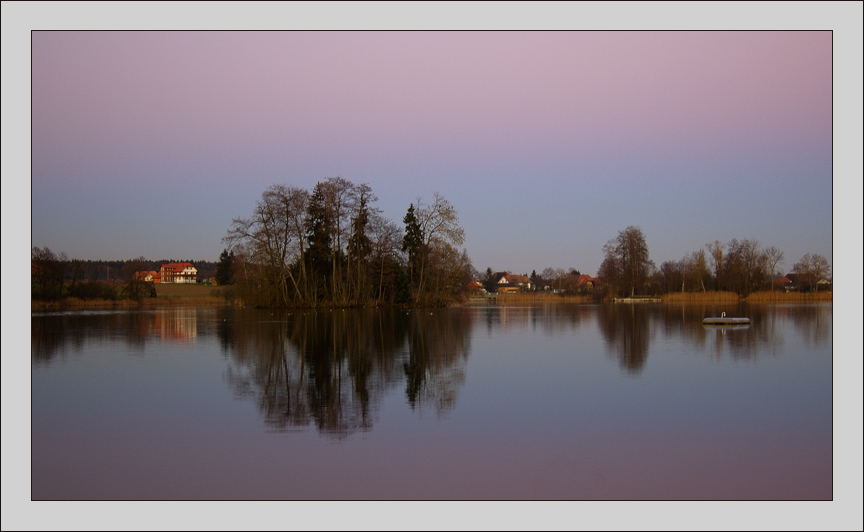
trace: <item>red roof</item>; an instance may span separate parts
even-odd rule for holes
[[[188,262],[183,262],[181,263],[169,263],[161,265],[161,269],[172,271],[177,273],[181,272],[188,267],[194,268],[193,264]]]
[[[577,279],[576,283],[577,287],[579,287],[583,286],[589,282],[595,282],[595,278],[594,280],[590,275],[585,274],[581,274]]]

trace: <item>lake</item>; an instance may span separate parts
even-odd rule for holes
[[[31,496],[33,500],[832,500],[832,304],[797,304],[702,306],[621,303],[592,305],[480,306],[445,309],[328,310],[283,312],[228,308],[168,308],[152,310],[33,313],[31,317]],[[701,318],[721,313],[752,318],[748,327],[703,326]]]

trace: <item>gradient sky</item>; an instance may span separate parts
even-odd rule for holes
[[[631,224],[642,228],[655,264],[678,259],[712,241],[750,238],[785,251],[784,270],[810,251],[832,258],[832,32],[789,32],[33,32],[32,37],[32,244],[83,259],[167,258],[216,261],[231,218],[249,216],[264,189],[277,182],[311,189],[317,181],[336,175],[371,186],[385,217],[400,223],[411,201],[440,192],[456,207],[466,234],[465,246],[476,268],[530,273],[550,266],[597,273],[605,243]]]

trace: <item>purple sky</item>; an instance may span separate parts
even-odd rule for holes
[[[41,32],[32,34],[32,243],[84,259],[168,258],[217,260],[231,218],[248,216],[264,189],[275,182],[310,188],[318,181],[336,175],[371,186],[386,217],[399,223],[411,201],[440,192],[456,207],[466,234],[465,245],[475,267],[528,273],[551,266],[596,273],[605,243],[631,224],[642,228],[655,264],[678,259],[712,241],[751,238],[785,251],[784,270],[809,251],[832,259],[832,33],[809,32]]]

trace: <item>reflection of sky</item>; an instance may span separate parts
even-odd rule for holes
[[[264,188],[276,182],[311,188],[316,181],[335,175],[372,186],[385,216],[399,223],[410,202],[439,191],[456,206],[466,233],[466,246],[476,268],[528,272],[552,266],[597,273],[604,243],[630,224],[642,227],[655,263],[678,259],[712,241],[751,238],[785,251],[787,269],[807,251],[832,257],[832,41],[830,32],[532,33],[52,33],[33,34],[33,243],[81,258],[110,259],[140,256],[216,260],[232,217],[248,216]]]
[[[90,337],[77,337],[69,327],[67,341],[80,343],[79,355],[33,365],[34,497],[64,497],[62,488],[96,499],[112,496],[143,498],[458,498],[681,499],[818,498],[831,497],[831,307],[824,306],[816,313],[808,306],[759,310],[758,321],[748,330],[727,332],[718,352],[717,332],[701,326],[702,308],[626,307],[618,334],[643,336],[644,365],[635,373],[619,364],[634,341],[613,342],[602,329],[610,307],[594,305],[556,309],[498,308],[457,309],[411,318],[410,334],[383,352],[357,353],[358,340],[327,319],[318,320],[317,341],[288,333],[306,319],[286,316],[284,323],[250,310],[199,310],[196,342],[181,343],[152,334],[144,344],[129,344],[122,332],[167,316],[128,313],[123,323],[108,315],[93,315]],[[417,409],[408,405],[402,363],[408,360],[409,345],[421,350],[427,388]],[[307,418],[283,433],[264,409],[272,396],[288,391],[292,399],[278,405]],[[345,437],[333,438],[321,419],[347,421],[357,407],[368,412],[369,430],[345,430]],[[226,352],[216,326],[234,322],[232,347]],[[247,374],[249,394],[237,395],[232,374]],[[440,413],[435,392],[451,392],[456,401]],[[508,316],[490,329],[486,320],[496,314]],[[808,337],[795,334],[801,327],[819,332]],[[298,345],[324,352],[299,354]],[[190,316],[175,312],[176,321],[189,321]],[[454,356],[453,345],[471,348]],[[369,361],[369,371],[355,371]],[[287,383],[278,372],[291,373]]]

